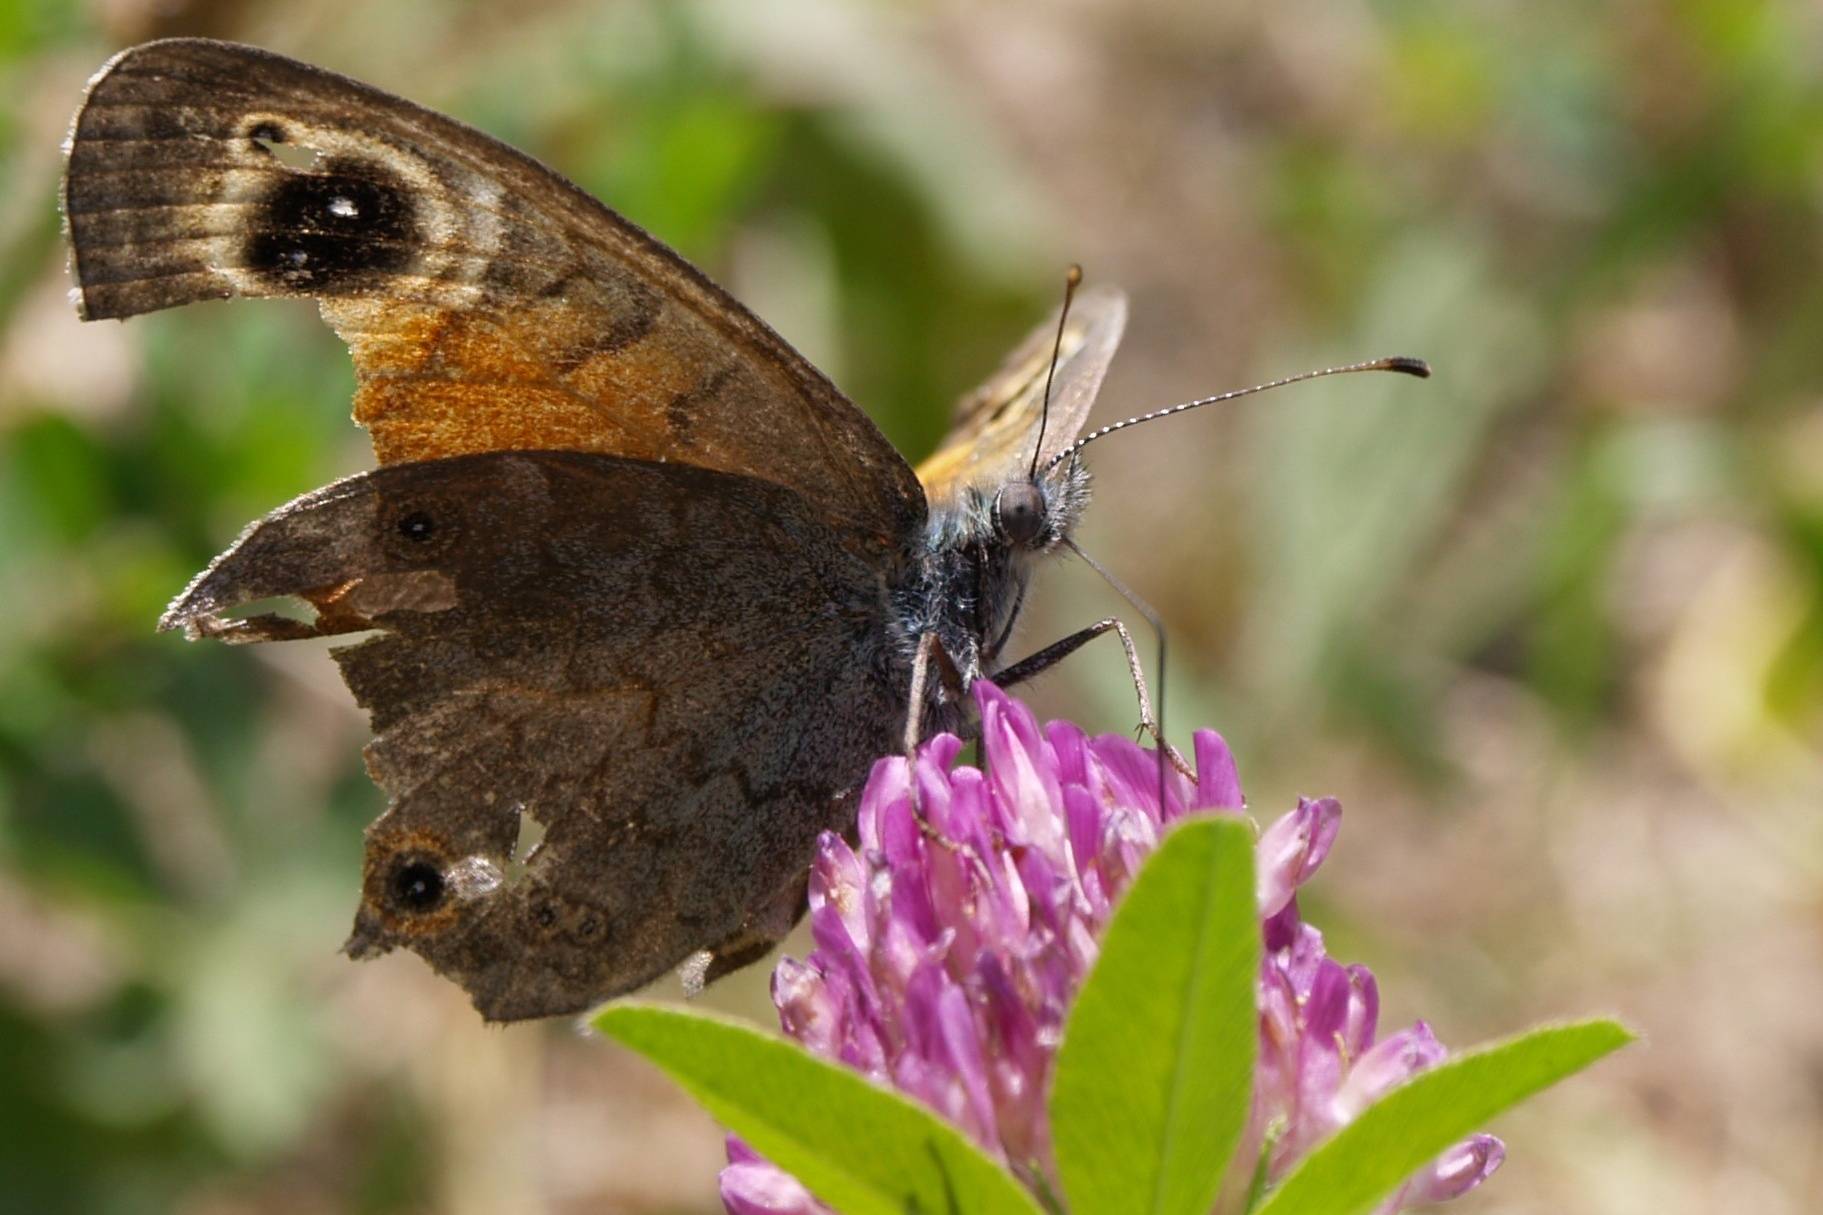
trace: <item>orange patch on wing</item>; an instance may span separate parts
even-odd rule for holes
[[[362,419],[370,429],[377,458],[383,464],[426,460],[488,451],[552,449],[618,451],[617,430],[610,416],[556,389],[532,385],[475,384],[417,380],[363,385],[356,400],[372,420]]]
[[[589,353],[590,334],[559,300],[527,306],[509,317],[455,312],[373,299],[326,302],[324,312],[351,347],[359,379],[353,415],[370,433],[381,464],[434,459],[486,451],[556,449],[608,452],[642,458],[663,458],[676,452],[671,413],[676,403],[706,382],[714,370],[683,356],[690,344],[660,330],[616,348]]]
[[[579,366],[569,382],[577,393],[590,399],[611,400],[639,454],[656,455],[669,450],[672,442],[666,415],[672,404],[709,380],[709,370],[678,358],[660,337],[656,336],[615,351],[594,355]]]

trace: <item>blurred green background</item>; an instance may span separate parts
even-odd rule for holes
[[[55,204],[60,141],[85,79],[115,49],[155,35],[206,32],[314,60],[462,117],[545,159],[697,261],[830,372],[916,458],[939,434],[948,403],[1053,303],[1067,261],[1132,292],[1132,322],[1097,415],[1104,420],[1311,366],[1394,352],[1430,357],[1437,378],[1364,377],[1297,388],[1126,434],[1094,449],[1098,494],[1082,538],[1171,622],[1170,725],[1218,725],[1234,740],[1256,811],[1274,815],[1299,792],[1342,797],[1346,827],[1308,906],[1338,953],[1377,970],[1392,1023],[1422,1015],[1459,1046],[1553,1015],[1618,1011],[1648,1042],[1497,1126],[1512,1148],[1506,1170],[1456,1211],[1804,1215],[1823,1201],[1823,286],[1823,12],[1814,3],[1698,0],[1606,4],[1324,0],[1202,5],[1122,2],[328,3],[8,0],[0,9],[0,952],[0,1212],[712,1212],[720,1142],[713,1126],[650,1071],[563,1026],[483,1030],[461,996],[405,954],[357,967],[336,955],[356,899],[362,826],[382,805],[359,769],[365,726],[317,645],[216,648],[151,632],[162,605],[252,517],[371,460],[348,416],[348,360],[307,304],[239,303],[82,327],[71,314]],[[1031,693],[1040,710],[1117,731],[1135,716],[1118,651],[1097,644]],[[1042,579],[1023,636],[1033,646],[1120,607],[1090,574],[1062,565]],[[767,1020],[762,966],[712,990],[710,1003]]]

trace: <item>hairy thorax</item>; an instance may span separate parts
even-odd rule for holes
[[[927,683],[924,733],[958,727],[964,714],[956,692],[1006,666],[1013,656],[1007,652],[1036,563],[1064,545],[1088,498],[1088,474],[1072,464],[1036,481],[1045,501],[1046,531],[1031,544],[1010,543],[995,523],[993,504],[998,487],[966,487],[950,501],[933,501],[921,548],[907,559],[902,577],[891,592],[896,659],[908,678],[921,635],[934,634],[942,652]]]

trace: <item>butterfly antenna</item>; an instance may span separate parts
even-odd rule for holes
[[[1041,452],[1048,418],[1048,413],[1055,373],[1060,355],[1062,339],[1073,297],[1084,275],[1079,264],[1072,264],[1067,270],[1063,301],[1055,337],[1052,357],[1047,371],[1040,423],[1034,448],[1029,476],[1033,480],[1037,478],[1039,456]]]
[[[1074,455],[1091,442],[1124,429],[1212,404],[1228,401],[1301,382],[1331,376],[1364,372],[1390,371],[1427,379],[1431,374],[1431,368],[1425,360],[1407,356],[1391,356],[1373,360],[1309,371],[1249,387],[1177,404],[1107,425],[1086,435],[1046,463],[1046,471]]]
[[[1156,665],[1158,684],[1156,696],[1156,715],[1153,724],[1158,761],[1159,805],[1161,814],[1165,813],[1167,776],[1166,771],[1167,760],[1172,753],[1166,740],[1166,673],[1167,641],[1166,628],[1160,615],[1143,599],[1110,570],[1087,553],[1072,538],[1065,536],[1063,544],[1093,570],[1146,620],[1153,631],[1157,642]],[[1144,707],[1147,694],[1142,680],[1138,689]]]

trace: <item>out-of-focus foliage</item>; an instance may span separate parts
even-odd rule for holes
[[[556,1030],[481,1031],[462,999],[405,957],[356,967],[333,954],[355,903],[362,826],[381,805],[357,760],[364,729],[319,647],[196,647],[150,631],[161,605],[249,519],[369,460],[347,416],[348,361],[306,305],[234,304],[82,327],[70,315],[54,204],[60,142],[86,76],[121,45],[170,32],[237,37],[337,68],[461,116],[544,158],[700,262],[828,370],[915,456],[939,433],[948,403],[1050,304],[1068,259],[1134,293],[1129,339],[1104,396],[1104,419],[1317,364],[1398,351],[1432,358],[1438,377],[1333,380],[1122,435],[1093,450],[1099,493],[1083,535],[1171,624],[1170,724],[1216,724],[1232,738],[1259,806],[1289,805],[1292,777],[1344,798],[1352,823],[1322,919],[1453,1041],[1492,1036],[1560,1011],[1613,1007],[1653,1045],[1502,1129],[1513,1155],[1476,1210],[1804,1213],[1822,1190],[1823,768],[1823,11],[1797,0],[1668,0],[1602,5],[1362,0],[1216,5],[1117,2],[881,5],[860,0],[314,4],[19,0],[0,7],[0,906],[0,1212],[713,1210],[714,1130],[650,1070]],[[1044,685],[1040,702],[1117,730],[1134,718],[1121,662],[1097,643]],[[1025,635],[1034,645],[1124,606],[1078,566],[1046,574]],[[727,981],[710,1000],[760,1016],[763,971]]]

